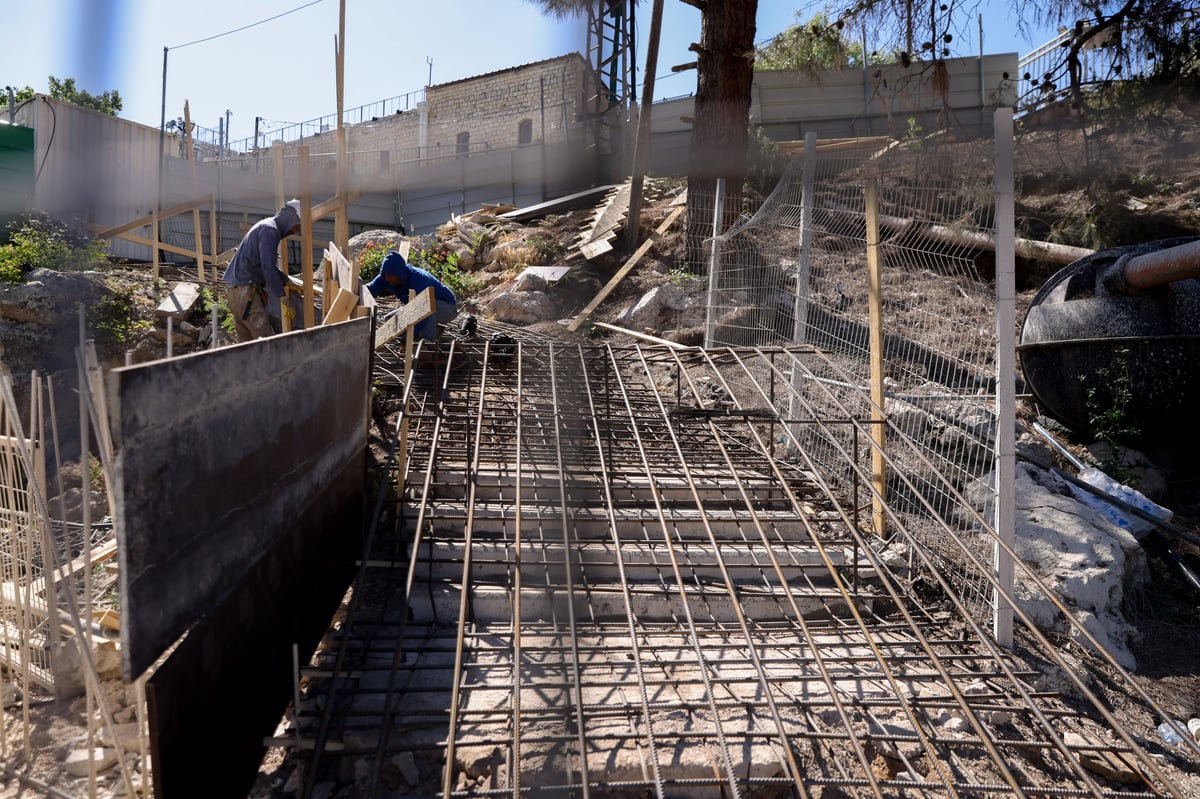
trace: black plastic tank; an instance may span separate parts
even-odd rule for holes
[[[1200,240],[1199,236],[1171,239],[1100,251],[1070,264],[1051,277],[1034,298],[1022,326],[1018,353],[1026,384],[1046,413],[1070,428],[1084,433],[1102,433],[1150,446],[1191,446],[1200,440],[1200,426],[1197,422],[1200,397]]]

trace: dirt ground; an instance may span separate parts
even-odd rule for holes
[[[1155,115],[1083,128],[1069,117],[1041,119],[1036,130],[1019,130],[1017,180],[1019,236],[1094,248],[1200,233],[1200,127],[1196,105],[1182,98]],[[1134,677],[1157,702],[1183,720],[1200,715],[1200,593],[1162,558],[1151,559],[1153,579],[1129,600],[1126,612],[1141,634],[1133,649],[1140,667]],[[23,718],[19,706],[3,710],[5,751],[0,751],[0,799],[49,795],[77,797],[87,796],[87,779],[67,776],[63,767],[69,752],[81,745],[86,732],[84,700],[57,701],[34,689],[30,718]],[[677,228],[656,244],[634,273],[600,306],[595,319],[614,323],[619,312],[653,286],[668,281],[683,256],[682,235]],[[1176,524],[1200,535],[1200,467],[1183,459],[1162,502],[1176,511]],[[563,305],[579,309],[622,262],[616,255],[589,265],[562,290]],[[134,305],[149,317],[160,293],[142,270],[119,270],[108,279],[132,293]],[[529,231],[551,236],[566,247],[573,243],[589,212],[583,210],[529,223]],[[1096,682],[1117,715],[1140,718],[1143,714],[1098,661],[1093,665]],[[1024,261],[1019,267],[1019,305],[1023,308],[1056,267]],[[163,345],[145,328],[106,354],[112,364],[126,348],[150,357]],[[105,689],[122,720],[133,719],[128,690],[116,681],[108,681]],[[38,351],[7,352],[6,358],[14,374],[40,367]],[[665,199],[646,208],[646,233],[666,215]],[[1183,541],[1175,550],[1200,572],[1200,548]],[[113,796],[120,780],[114,768],[101,777],[101,796]],[[553,338],[564,335],[561,325],[550,321],[532,327],[532,332]],[[478,305],[507,285],[503,279],[478,297]],[[28,762],[22,746],[27,724],[33,760]],[[264,763],[265,783],[273,791],[281,788],[269,774],[270,765]],[[125,756],[136,767],[138,753]],[[1024,415],[1036,414],[1036,408],[1025,406]],[[1069,442],[1080,449],[1087,441]]]

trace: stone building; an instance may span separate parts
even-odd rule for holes
[[[533,145],[577,145],[586,149],[595,139],[597,85],[589,65],[577,52],[428,87],[423,101],[415,108],[346,127],[346,151],[361,157],[369,153],[387,153],[383,160],[393,165]],[[291,156],[299,144],[307,144],[314,155],[334,152],[335,142],[333,130],[287,144],[285,152]]]

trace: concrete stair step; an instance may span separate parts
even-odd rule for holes
[[[687,585],[682,597],[679,588],[632,584],[625,590],[615,584],[589,585],[586,591],[578,586],[572,596],[565,588],[523,587],[520,594],[522,623],[565,620],[572,609],[577,618],[586,618],[595,623],[617,623],[627,619],[627,605],[640,624],[679,623],[689,616],[698,623],[737,624],[738,613],[723,585]],[[806,620],[850,616],[850,608],[844,597],[834,589],[793,589],[790,595],[778,586],[761,588],[741,586],[737,592],[741,612],[759,624],[794,620],[797,610]],[[413,618],[420,623],[452,624],[456,622],[464,596],[459,582],[424,582],[414,586],[409,605]],[[513,591],[507,586],[473,583],[465,596],[469,602],[468,617],[473,624],[492,624],[513,620]],[[869,610],[876,596],[865,591],[853,600],[861,612]]]
[[[614,524],[623,539],[646,530],[651,538],[660,536],[662,527],[659,511],[653,507],[614,506],[611,513],[600,507],[567,507],[565,524],[562,503],[534,504],[525,502],[519,507],[509,503],[475,504],[470,515],[464,502],[437,502],[425,503],[425,518],[433,521],[437,530],[464,530],[470,517],[473,534],[481,536],[514,536],[518,517],[523,529],[549,539],[561,538],[564,526],[572,539],[609,538]],[[708,529],[717,537],[758,538],[758,524],[772,537],[779,536],[784,540],[808,539],[806,523],[790,510],[758,510],[753,514],[743,508],[733,509],[727,508],[681,509],[670,507],[662,511],[669,530],[688,539],[707,540]],[[405,508],[405,517],[415,523],[421,508],[409,506]]]

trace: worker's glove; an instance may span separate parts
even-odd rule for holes
[[[294,308],[290,304],[287,297],[285,296],[281,305],[281,313],[283,318],[286,319],[289,324],[294,321],[296,313]]]

